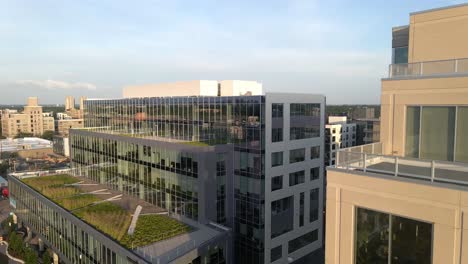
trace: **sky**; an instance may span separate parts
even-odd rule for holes
[[[122,98],[122,88],[129,85],[202,79],[211,80],[254,80],[262,82],[266,92],[287,92],[325,94],[328,104],[380,104],[380,79],[386,76],[391,58],[391,27],[409,24],[409,13],[439,7],[461,3],[461,1],[425,0],[366,0],[362,1],[342,0],[254,0],[183,0],[126,1],[112,0],[55,0],[0,0],[0,104],[25,104],[27,96],[38,96],[41,104],[63,104],[66,95],[94,98]]]

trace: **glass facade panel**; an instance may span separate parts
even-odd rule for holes
[[[417,158],[419,155],[419,140],[420,130],[419,132],[420,124],[420,107],[407,107],[406,120],[406,138],[405,156],[409,157],[413,157]]]
[[[272,167],[280,166],[283,165],[283,152],[273,152],[271,155],[271,159]]]
[[[422,107],[421,122],[421,135],[420,158],[424,159],[439,160],[453,160],[454,152],[455,115],[455,107]]]
[[[468,163],[468,107],[458,107],[457,118],[457,133],[456,144],[455,148],[456,148],[455,160],[459,162],[464,162]]]
[[[273,262],[281,258],[282,256],[282,247],[281,245],[271,249],[271,252],[270,261]]]
[[[283,119],[283,104],[273,103],[272,106],[272,142],[279,142],[283,141],[284,117]]]
[[[282,175],[280,176],[276,176],[272,177],[271,184],[271,190],[273,191],[278,190],[283,188],[283,177]]]
[[[294,207],[293,205],[294,199],[293,195],[288,197],[271,202],[271,237],[273,238],[290,231],[293,229],[294,217]]]
[[[297,171],[289,174],[289,186],[292,186],[306,182],[305,181],[305,171],[303,170],[299,171]]]
[[[311,147],[310,151],[311,159],[315,159],[320,158],[320,146],[313,146],[315,147]]]
[[[305,148],[300,148],[302,149],[296,149],[290,150],[289,155],[289,163],[292,163],[301,162],[305,160]]]
[[[310,196],[309,207],[310,205],[309,212],[309,221],[311,222],[319,220],[318,219],[319,211],[319,188],[315,188],[310,191]]]
[[[290,105],[290,140],[296,140],[300,139],[311,138],[320,136],[320,104],[298,104],[294,103]]]
[[[396,64],[404,63],[408,63],[408,46],[404,47],[393,48],[394,52],[393,63]]]
[[[362,208],[357,208],[356,217],[356,242],[355,246],[356,252],[356,264],[379,263],[391,263],[395,264],[408,263],[423,264],[432,263],[432,224],[418,221],[406,218],[385,213]]]
[[[318,230],[314,230],[312,231],[307,233],[299,237],[288,242],[288,253],[291,253],[296,251],[318,240]]]

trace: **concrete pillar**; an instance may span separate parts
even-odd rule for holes
[[[43,243],[42,239],[41,240],[39,237],[38,242],[39,249],[41,252],[44,251],[44,241]]]
[[[53,253],[53,264],[59,264],[59,259],[58,255],[54,252]]]

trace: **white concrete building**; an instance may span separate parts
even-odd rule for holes
[[[328,116],[328,124],[326,125],[325,148],[326,152],[325,157],[325,162],[327,166],[335,164],[336,160],[336,152],[341,148],[345,148],[349,147],[356,146],[356,123],[347,123],[347,116]]]

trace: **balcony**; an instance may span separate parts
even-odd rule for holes
[[[468,58],[463,58],[459,59],[430,61],[411,63],[401,64],[393,64],[389,65],[389,78],[399,78],[431,76],[455,75],[459,74],[461,75],[468,74]]]
[[[426,181],[432,183],[436,182],[441,183],[461,185],[468,186],[468,164],[464,163],[441,161],[416,159],[412,158],[384,155],[382,143],[379,142],[340,150],[337,153],[336,165],[330,167],[341,170],[380,174],[388,176],[393,176],[397,178],[407,178]]]

